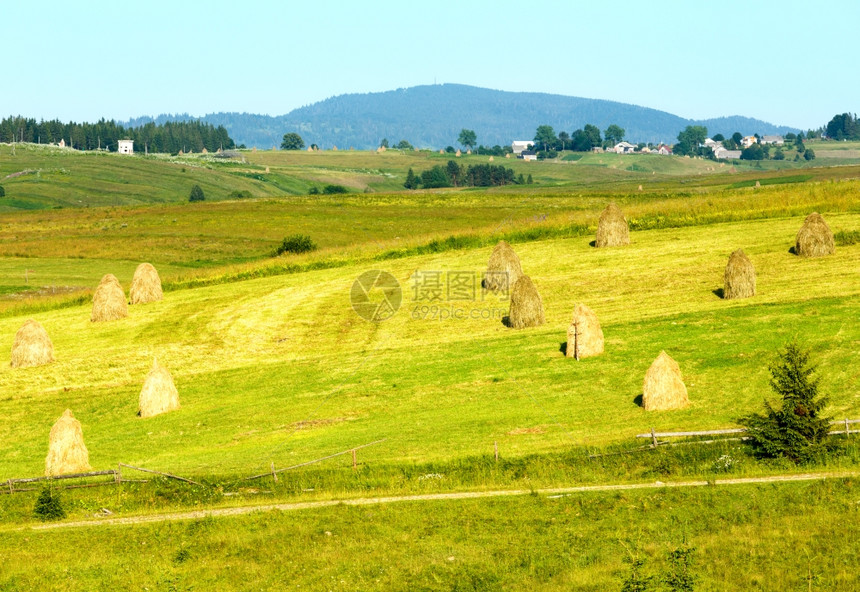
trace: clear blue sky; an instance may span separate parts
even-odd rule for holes
[[[620,101],[659,109],[693,119],[739,114],[803,128],[823,126],[836,113],[860,111],[860,77],[857,72],[859,0],[633,1],[469,1],[460,3],[392,1],[206,1],[0,0],[2,59],[0,114],[79,121],[187,112],[195,116],[224,110],[278,115],[337,94],[380,91],[425,84],[452,82],[511,91],[533,91]]]

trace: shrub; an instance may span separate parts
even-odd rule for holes
[[[349,193],[345,186],[330,184],[323,187],[322,194],[344,194]]]
[[[205,201],[205,196],[201,187],[195,184],[192,188],[190,193],[189,200],[191,202]]]
[[[804,152],[804,159],[808,161],[815,159],[815,154],[813,150],[811,149],[806,149]]]
[[[318,187],[314,186],[313,186],[308,190],[308,194],[311,195],[316,195],[320,194],[320,191]]]
[[[1,187],[0,185],[0,197],[5,197],[5,190],[2,185]]]
[[[788,342],[783,351],[779,352],[777,360],[769,368],[772,377],[770,383],[772,390],[783,398],[781,409],[776,409],[765,400],[765,414],[752,414],[741,418],[739,422],[748,428],[749,442],[756,456],[763,458],[785,457],[799,464],[813,459],[832,449],[835,441],[828,437],[830,419],[822,413],[828,402],[827,397],[818,395],[819,378],[811,378],[817,367],[808,365],[809,352],[801,348],[796,341]]]
[[[274,256],[278,256],[284,253],[289,253],[298,254],[313,251],[317,249],[317,246],[311,238],[311,237],[307,235],[297,234],[284,238],[282,243],[277,248],[274,253]]]
[[[227,197],[234,198],[248,198],[252,197],[251,191],[246,190],[233,190]]]
[[[58,496],[52,493],[48,487],[44,487],[40,493],[33,510],[34,516],[41,521],[59,520],[66,517],[66,513]]]
[[[856,230],[852,231],[839,231],[834,234],[835,244],[842,246],[846,246],[860,243],[860,231]]]

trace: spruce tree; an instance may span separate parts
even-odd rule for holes
[[[822,414],[828,402],[827,396],[819,395],[820,378],[812,378],[817,367],[809,365],[809,352],[800,347],[796,341],[791,341],[778,355],[778,359],[769,367],[771,375],[770,385],[773,391],[782,398],[781,408],[775,409],[768,401],[764,401],[765,409],[764,414],[752,414],[740,419],[740,423],[748,428],[749,441],[756,456],[768,458],[785,457],[797,463],[806,462],[830,450],[836,445],[833,439],[828,438],[830,419]]]

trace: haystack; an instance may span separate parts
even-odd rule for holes
[[[93,306],[91,316],[91,322],[109,321],[123,318],[127,316],[127,304],[124,292],[117,278],[112,274],[106,274],[100,282],[93,296]]]
[[[645,411],[658,410],[668,410],[686,407],[689,402],[687,391],[683,382],[679,366],[665,351],[661,352],[646,373],[643,386],[642,403]]]
[[[129,299],[131,304],[142,304],[161,300],[163,296],[161,281],[157,271],[150,263],[141,263],[136,269],[132,281],[129,294]]]
[[[179,409],[179,397],[170,372],[154,359],[153,365],[147,376],[139,397],[139,416],[144,418]]]
[[[607,247],[625,245],[630,244],[629,235],[629,230],[627,222],[620,208],[614,203],[610,203],[601,214],[598,223],[595,243],[596,247]]]
[[[542,300],[534,284],[528,275],[522,275],[513,285],[510,298],[510,308],[508,322],[509,326],[517,329],[540,326],[545,322]]]
[[[584,304],[577,304],[574,311],[572,322],[568,329],[567,340],[566,357],[573,357],[578,360],[587,357],[598,355],[604,353],[604,336],[598,319],[594,311]]]
[[[512,287],[523,274],[519,258],[507,242],[500,240],[493,250],[488,262],[488,268],[484,275],[482,285],[487,291],[508,293]]]
[[[87,449],[84,443],[80,422],[74,418],[71,411],[67,409],[51,429],[49,439],[49,450],[46,460],[45,475],[51,476],[91,471]]]
[[[11,368],[22,368],[38,366],[53,362],[53,346],[52,342],[43,326],[36,321],[31,319],[26,322],[17,332],[14,339],[11,356]]]
[[[796,237],[795,254],[805,257],[819,257],[833,254],[835,250],[835,245],[833,233],[821,215],[815,212],[807,216],[801,228],[798,232]]]
[[[741,248],[731,254],[726,267],[724,275],[724,287],[723,298],[728,299],[736,299],[754,296],[756,291],[756,278],[755,269],[752,263]]]

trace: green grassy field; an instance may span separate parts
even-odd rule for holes
[[[859,245],[842,247],[829,258],[805,260],[788,253],[801,217],[636,232],[630,248],[595,250],[587,237],[525,243],[516,249],[542,294],[548,323],[537,330],[511,331],[500,323],[508,302],[476,292],[474,300],[431,303],[415,300],[416,278],[426,271],[463,272],[475,279],[486,264],[489,248],[394,259],[386,266],[403,284],[404,306],[394,318],[378,325],[361,320],[349,306],[349,286],[366,267],[361,265],[172,292],[162,303],[132,307],[128,320],[92,325],[87,305],[46,312],[38,316],[54,339],[57,362],[45,368],[0,370],[2,428],[0,452],[5,477],[40,473],[46,431],[64,408],[71,407],[84,425],[94,466],[111,467],[120,461],[198,473],[251,470],[275,460],[279,466],[385,437],[389,440],[376,456],[405,463],[483,453],[497,439],[509,455],[556,450],[560,446],[615,443],[657,423],[660,429],[711,428],[732,425],[738,414],[756,409],[767,392],[766,364],[778,346],[795,335],[804,338],[827,374],[833,409],[840,417],[860,414],[854,366],[860,327],[847,321],[857,313]],[[691,408],[670,414],[646,414],[634,403],[646,368],[663,348],[679,361],[691,391]],[[599,314],[607,339],[608,355],[576,365],[559,353],[573,306],[584,301]],[[172,369],[184,402],[182,411],[144,421],[134,417],[139,389],[153,355]],[[715,296],[729,252],[743,246],[758,268],[758,295],[750,300],[727,302]],[[0,350],[9,350],[14,332],[26,317],[0,319]],[[860,218],[854,213],[827,216],[835,228],[858,229]],[[442,315],[464,315],[464,319],[440,319]],[[297,430],[300,421],[316,422]]]
[[[852,590],[857,585],[856,556],[860,552],[856,480],[819,483],[699,488],[692,490],[582,494],[552,498],[529,495],[506,499],[400,503],[384,506],[331,508],[128,527],[104,527],[76,530],[4,532],[0,544],[5,559],[0,576],[0,586],[8,590],[88,590],[109,588],[151,590],[265,590],[286,587],[314,590],[590,590],[619,590],[631,571],[629,558],[642,559],[644,575],[664,577],[674,572],[666,556],[675,549],[690,547],[695,590]]]
[[[46,326],[55,346],[54,364],[23,370],[0,364],[0,480],[43,474],[49,428],[66,407],[81,421],[93,468],[110,470],[120,462],[180,474],[205,482],[201,487],[165,481],[62,492],[71,519],[87,518],[103,507],[123,516],[181,509],[358,496],[720,477],[722,456],[733,458],[732,476],[769,475],[801,470],[782,462],[756,462],[739,442],[635,451],[642,431],[735,428],[739,416],[758,410],[770,395],[767,368],[779,347],[794,337],[810,348],[835,418],[860,418],[860,324],[860,243],[859,169],[849,166],[727,172],[705,161],[655,160],[653,175],[616,155],[588,155],[575,162],[525,164],[540,183],[492,190],[393,192],[404,169],[448,160],[441,154],[247,152],[245,163],[192,166],[164,157],[112,161],[107,155],[55,155],[46,149],[0,146],[2,177],[23,159],[53,158],[74,177],[105,206],[0,213],[0,351],[9,352],[16,330],[31,316]],[[666,552],[688,541],[695,547],[702,589],[785,589],[804,585],[814,563],[817,589],[844,588],[854,543],[837,547],[822,534],[834,523],[845,523],[840,539],[854,540],[856,480],[645,493],[594,494],[551,500],[541,496],[496,501],[426,502],[371,509],[332,508],[300,514],[270,514],[196,523],[48,533],[7,529],[30,524],[36,491],[0,496],[0,522],[7,525],[0,551],[10,558],[0,573],[0,589],[90,589],[94,587],[260,589],[286,578],[309,589],[620,589],[626,548],[664,570]],[[520,332],[502,326],[509,302],[477,287],[494,243],[509,239],[542,296],[547,323]],[[126,287],[141,259],[156,263],[168,289],[162,302],[131,306],[128,319],[91,324],[88,292],[103,273],[115,273]],[[637,404],[645,371],[662,349],[679,361],[692,404],[681,411],[647,413]],[[403,303],[391,320],[366,322],[350,306],[350,289],[361,272],[386,269],[400,281]],[[150,187],[154,176],[167,203],[192,174],[213,182],[213,204],[147,203],[98,182],[120,163],[136,162],[129,184]],[[606,339],[606,354],[576,363],[561,352],[573,307],[582,301],[598,314]],[[148,420],[135,417],[139,390],[154,357],[173,372],[183,408]],[[829,257],[803,260],[789,252],[805,214],[819,210],[843,241]],[[748,300],[723,301],[718,294],[727,257],[742,247],[756,266],[758,293]],[[609,200],[619,202],[631,224],[631,246],[598,250],[590,245],[598,214]],[[312,460],[376,440],[385,440],[360,452],[355,472],[348,455],[283,474],[279,481],[237,482],[243,477]],[[286,234],[311,234],[321,250],[307,255],[270,258],[271,250]],[[284,192],[331,181],[375,192],[343,196],[285,196]],[[853,443],[842,456],[819,461],[818,470],[856,469],[860,452]],[[8,197],[43,181],[24,174],[4,184]],[[245,184],[262,192],[259,199],[217,200]],[[783,551],[794,548],[825,560],[798,567]],[[41,205],[51,203],[64,184],[46,179]],[[71,556],[84,540],[93,548],[92,556]],[[437,300],[429,289],[438,278],[442,292]],[[457,278],[466,291],[447,292]],[[119,548],[117,535],[134,542]]]

